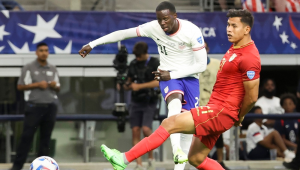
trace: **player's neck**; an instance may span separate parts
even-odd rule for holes
[[[245,37],[239,41],[232,44],[235,46],[242,46],[247,44],[252,41],[251,37],[249,36],[247,36]]]

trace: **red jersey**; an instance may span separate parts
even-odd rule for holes
[[[261,62],[258,50],[255,45],[253,41],[245,45],[241,46],[231,46],[229,50],[226,53],[221,61],[219,70],[217,74],[217,78],[208,104],[214,104],[221,105],[227,108],[228,110],[237,111],[241,108],[241,105],[245,94],[243,82],[245,81],[249,81],[257,79],[260,77],[261,66]]]

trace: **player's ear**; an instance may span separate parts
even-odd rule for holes
[[[244,28],[245,32],[245,35],[250,34],[251,29],[250,26],[246,25]]]
[[[173,16],[175,18],[177,18],[177,13],[174,13]]]

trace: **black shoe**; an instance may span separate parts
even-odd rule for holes
[[[218,163],[226,170],[231,170],[229,168],[225,166],[224,162],[223,161]]]
[[[294,170],[299,170],[300,168],[300,167],[299,163],[296,163],[292,161],[293,162],[287,163],[288,162],[283,162],[283,166],[286,168]]]

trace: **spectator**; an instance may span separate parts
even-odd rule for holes
[[[200,106],[204,106],[207,105],[208,102],[213,89],[213,87],[216,81],[216,77],[220,66],[220,60],[208,57],[207,58],[207,67],[205,71],[199,74],[200,75],[199,79],[200,89],[200,101],[199,99]],[[217,149],[217,160],[225,170],[229,170],[229,168],[227,168],[223,162],[223,148],[224,146],[223,135],[221,134],[217,141],[215,145]],[[209,52],[209,48],[207,43],[205,41],[205,47],[208,54]]]
[[[136,57],[130,64],[129,68],[127,81],[123,88],[126,90],[132,90],[132,94],[130,107],[129,112],[129,120],[132,131],[133,145],[137,144],[140,140],[141,129],[145,137],[148,137],[152,132],[152,125],[153,119],[157,106],[158,99],[158,95],[157,90],[153,89],[159,87],[159,82],[154,79],[153,71],[156,71],[159,65],[159,59],[149,56],[148,51],[148,45],[144,42],[139,42],[135,44],[133,51]],[[153,166],[153,154],[152,150],[149,154],[148,169],[155,169]],[[143,170],[141,158],[137,158],[137,165],[135,169],[139,170]]]
[[[265,7],[266,9],[264,1],[260,0],[241,0],[243,9],[246,9],[252,12],[265,12]]]
[[[23,67],[18,83],[17,90],[25,91],[24,94],[25,101],[27,101],[25,108],[25,118],[24,122],[23,131],[20,143],[17,149],[16,157],[13,164],[12,170],[21,170],[24,164],[33,140],[34,134],[38,127],[40,127],[40,141],[39,145],[38,156],[48,156],[50,148],[49,145],[52,131],[54,127],[56,117],[57,107],[55,103],[54,103],[57,98],[56,94],[60,89],[60,85],[59,80],[58,73],[55,66],[47,62],[48,54],[49,56],[48,45],[45,43],[38,43],[36,51],[37,59]]]
[[[255,105],[255,106],[259,106],[262,110],[262,113],[265,114],[283,114],[284,110],[283,109],[280,105],[280,100],[279,98],[275,96],[276,90],[275,84],[273,80],[271,79],[266,79],[262,84],[262,92],[263,96],[260,97],[257,101]],[[268,127],[274,128],[275,120],[264,120],[264,124]]]
[[[285,144],[289,149],[296,150],[297,147],[296,140],[297,139],[296,134],[298,134],[298,120],[293,119],[289,119],[283,120],[284,119],[280,120],[277,120],[275,124],[275,129],[280,133]],[[290,114],[295,112],[296,104],[296,96],[290,93],[286,93],[281,96],[280,103],[283,108],[284,108],[285,112],[285,114]]]
[[[263,120],[261,119],[255,119],[253,123],[249,125],[247,132],[246,140],[247,144],[247,148],[248,158],[252,160],[255,160],[270,159],[270,149],[277,149],[277,153],[279,153],[279,155],[284,155],[286,161],[289,161],[295,157],[294,153],[288,150],[281,137],[279,133],[275,130],[269,133],[267,127],[263,125]],[[262,114],[260,113],[254,113],[257,114]]]
[[[249,126],[249,125],[253,123],[253,120],[251,119],[246,119],[242,122],[242,126],[241,129],[243,130],[247,130]],[[262,114],[262,109],[258,106],[254,106],[249,112],[248,114],[257,114],[255,113],[259,114]]]
[[[289,163],[287,162],[283,162],[283,164],[286,168],[291,169],[299,170],[300,168],[299,169],[300,165],[300,147],[297,147],[296,154],[295,158],[290,162]],[[297,146],[300,146],[300,140],[297,141]],[[298,137],[300,136],[300,132],[298,129]]]
[[[15,1],[13,0],[0,0],[0,10],[11,10],[18,11],[22,11],[24,10],[22,6]]]

